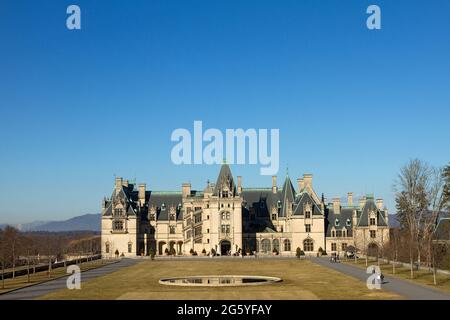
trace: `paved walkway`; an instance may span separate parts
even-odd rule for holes
[[[66,284],[67,276],[65,276],[60,278],[42,283],[19,289],[6,293],[0,295],[0,300],[28,300],[37,298],[58,290],[66,288]],[[83,282],[97,277],[105,275],[109,273],[114,272],[124,267],[130,266],[139,262],[139,259],[123,259],[118,262],[110,264],[94,269],[89,270],[81,273],[81,285],[83,285]]]
[[[382,285],[382,289],[396,293],[410,300],[450,300],[450,294],[429,287],[393,277],[385,276],[384,281]],[[358,267],[342,263],[331,263],[327,257],[317,258],[315,257],[310,260],[316,263],[335,270],[358,279],[366,283],[369,274],[367,274],[365,269]]]

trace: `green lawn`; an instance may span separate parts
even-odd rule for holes
[[[53,269],[49,276],[47,271],[38,272],[34,274],[30,274],[30,278],[28,282],[28,276],[26,275],[15,277],[15,279],[9,278],[4,280],[4,289],[2,286],[1,275],[0,278],[0,293],[4,293],[13,290],[31,285],[58,278],[66,275],[66,268],[62,267]],[[112,262],[110,261],[93,260],[95,261],[85,262],[79,265],[81,270],[84,271],[99,267]],[[30,268],[30,272],[32,272],[32,268]]]
[[[433,287],[433,288],[442,290],[450,293],[450,276],[439,274],[437,274],[437,285],[434,285],[432,272],[423,270],[418,271],[414,270],[414,277],[415,278],[411,279],[410,274],[410,268],[398,267],[398,265],[395,269],[395,274],[393,274],[393,269],[391,264],[384,263],[380,262],[380,268],[383,274],[390,276],[393,276],[416,283]],[[343,262],[363,268],[366,268],[366,264],[365,259],[358,259],[357,263],[353,260],[341,260]],[[377,265],[377,261],[373,259],[368,261],[368,265]]]
[[[179,300],[192,299],[242,299],[255,300],[278,299],[402,299],[398,295],[381,290],[369,290],[363,282],[335,271],[313,263],[307,260],[262,260],[226,260],[216,259],[214,260],[173,261],[167,260],[147,260],[104,276],[82,283],[82,290],[72,290],[64,289],[47,295],[42,299],[175,299]],[[177,287],[158,284],[159,279],[164,277],[198,275],[219,275],[258,275],[280,277],[283,281],[275,284],[244,287],[216,287],[212,288],[198,287]]]

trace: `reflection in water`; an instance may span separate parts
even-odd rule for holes
[[[161,279],[160,282],[162,284],[172,285],[201,286],[235,286],[257,284],[267,284],[277,282],[282,280],[278,278],[269,277],[253,276],[196,276],[194,277],[187,277],[173,278]]]

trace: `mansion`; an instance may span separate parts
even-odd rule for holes
[[[360,198],[357,204],[353,203],[353,194],[348,192],[346,204],[341,203],[339,196],[327,204],[324,197],[319,198],[313,187],[313,178],[311,174],[304,174],[302,178],[298,178],[296,188],[287,175],[280,189],[277,184],[277,176],[272,176],[272,186],[268,188],[245,188],[239,175],[235,181],[228,165],[222,164],[216,183],[208,183],[203,191],[193,190],[188,183],[182,184],[180,192],[162,192],[146,190],[146,184],[135,185],[121,178],[115,178],[115,186],[110,198],[105,198],[102,202],[101,240],[102,244],[102,256],[107,257],[118,255],[129,257],[154,254],[159,255],[217,254],[221,255],[238,254],[277,254],[282,256],[295,255],[298,247],[308,255],[324,250],[329,254],[356,250],[364,254],[384,246],[389,240],[388,213],[381,199],[375,199],[370,195]]]

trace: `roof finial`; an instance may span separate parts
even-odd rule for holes
[[[286,176],[288,177],[289,176],[289,172],[288,165],[286,167]]]

